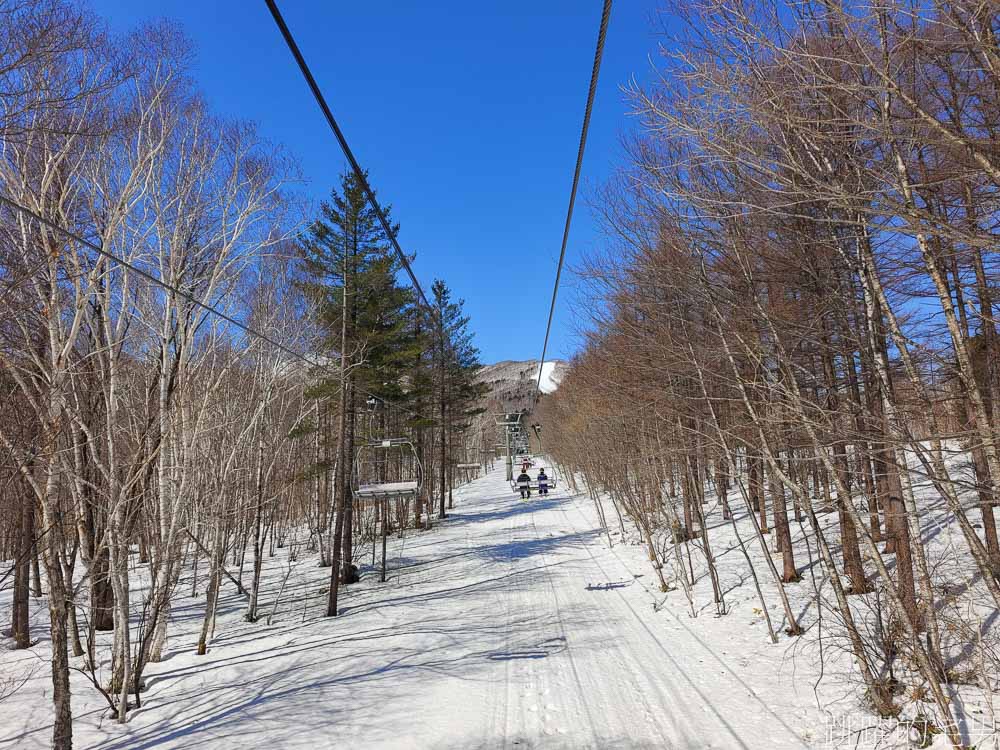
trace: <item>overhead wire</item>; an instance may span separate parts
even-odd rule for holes
[[[274,0],[265,0],[275,22],[350,165],[412,285],[420,302],[441,323],[436,309],[431,306],[386,216],[321,91],[292,34]],[[92,250],[102,256],[131,270],[152,283],[169,291],[223,320],[240,330],[313,367],[321,365],[271,337],[237,320],[228,314],[118,256],[6,196],[0,194],[0,202]],[[612,0],[605,0],[577,160],[544,343],[536,388],[540,389],[542,366],[548,343],[582,163]],[[391,402],[385,402],[410,415],[425,419],[423,415]],[[369,396],[373,395],[355,386],[359,393]]]
[[[272,17],[292,55],[316,102],[322,112],[368,201],[377,216],[384,233],[390,242],[401,264],[408,276],[417,298],[436,324],[442,361],[446,350],[454,356],[455,350],[454,343],[446,333],[442,312],[430,304],[419,282],[408,257],[401,247],[391,226],[368,181],[366,174],[357,160],[325,97],[278,6],[276,0],[264,0]]]
[[[378,202],[365,174],[362,170],[283,17],[274,0],[265,0],[270,12],[324,116],[333,132],[384,232],[412,284],[419,303],[438,321],[443,337],[443,324],[436,310],[429,302],[413,270],[408,258],[400,245],[384,211]],[[252,336],[313,367],[322,366],[287,346],[243,323],[215,307],[202,301],[167,282],[43,216],[6,196],[0,194],[0,201],[17,211],[29,216],[51,229],[89,248],[100,255],[133,271],[149,281],[168,290]],[[372,396],[410,415],[423,419],[427,417],[400,405],[365,391],[355,385],[356,390],[363,395]]]
[[[243,323],[227,313],[147,271],[133,263],[108,251],[101,246],[64,227],[5,195],[0,194],[0,202],[22,214],[90,249],[103,257],[132,271],[154,284],[167,290],[226,322],[247,334],[269,344],[284,353],[289,355],[313,368],[329,369],[251,326]],[[429,418],[397,403],[368,392],[354,385],[353,387],[362,395],[371,396],[405,413],[421,419]]]
[[[579,145],[562,240],[542,350],[536,384],[536,394],[541,391],[541,383],[558,293],[578,187],[588,134],[593,105],[595,98],[607,29],[612,6],[612,0],[604,0],[603,9],[599,30]]]
[[[361,168],[351,149],[306,61],[280,11],[275,0],[265,0],[270,12],[311,91],[313,96],[323,113],[371,206],[376,213],[383,230],[392,245],[420,300],[433,317],[437,317],[437,312],[429,303],[406,255],[401,248],[384,212],[377,200],[364,172]]]

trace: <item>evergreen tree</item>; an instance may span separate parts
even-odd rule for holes
[[[308,279],[306,286],[317,303],[320,322],[328,332],[326,344],[328,349],[339,354],[342,348],[351,360],[351,378],[359,389],[387,400],[397,400],[404,395],[400,377],[412,364],[421,347],[414,334],[414,299],[412,290],[399,284],[397,279],[400,263],[380,223],[376,212],[368,202],[359,181],[352,171],[341,176],[341,189],[332,191],[330,200],[322,204],[319,218],[312,223],[302,243],[302,265]],[[347,332],[345,349],[342,334],[345,314]],[[394,235],[399,231],[399,224],[391,224]],[[383,205],[383,210],[389,217],[391,208]]]
[[[464,300],[453,300],[451,291],[443,280],[437,279],[432,286],[432,302],[435,312],[435,324],[437,328],[436,365],[439,461],[438,466],[439,518],[445,518],[446,495],[451,506],[451,474],[454,464],[454,450],[458,439],[463,437],[470,425],[470,418],[483,411],[473,406],[485,392],[485,386],[477,382],[476,376],[481,367],[478,348],[474,344],[468,316],[464,314]]]
[[[420,351],[413,324],[414,312],[412,291],[399,285],[396,276],[400,263],[357,177],[351,171],[341,177],[339,189],[334,189],[300,244],[305,289],[315,301],[319,324],[326,329],[325,348],[329,356],[340,359],[340,377],[322,380],[311,394],[327,403],[338,400],[338,430],[335,484],[335,515],[332,548],[333,567],[327,613],[336,616],[339,584],[348,578],[353,558],[353,506],[351,490],[357,423],[357,407],[369,393],[383,400],[399,400],[404,390],[404,375]],[[395,235],[399,224],[390,224]]]

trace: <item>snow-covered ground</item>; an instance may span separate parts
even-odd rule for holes
[[[839,699],[849,712],[857,700],[836,674],[837,658],[828,659],[827,693],[820,701],[813,689],[819,673],[811,636],[770,644],[750,582],[728,584],[729,615],[717,617],[699,601],[699,617],[690,617],[682,591],[660,594],[642,548],[617,536],[610,549],[589,497],[562,490],[523,503],[512,494],[500,469],[458,490],[451,518],[428,532],[410,532],[390,547],[390,581],[381,585],[368,564],[361,583],[348,588],[339,619],[322,618],[328,572],[300,548],[297,562],[288,560],[288,546],[266,562],[261,612],[268,613],[290,564],[291,573],[272,625],[242,621],[245,600],[226,584],[215,638],[206,657],[194,654],[205,599],[185,596],[175,610],[167,659],[148,668],[143,704],[123,728],[107,717],[106,705],[81,675],[73,675],[76,747],[81,748],[456,748],[793,748],[826,745],[827,707]],[[0,672],[31,676],[15,695],[0,704],[0,747],[43,748],[50,742],[50,689],[43,607],[36,601],[36,646],[27,652],[0,651]],[[10,593],[0,594],[0,619],[9,620]],[[718,549],[719,559],[738,563],[739,550]],[[370,547],[359,555],[371,563]]]

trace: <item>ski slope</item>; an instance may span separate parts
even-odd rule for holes
[[[322,584],[329,572],[304,555],[295,563],[278,557],[266,561],[262,611],[268,612],[290,564],[289,581],[272,625],[242,622],[244,600],[227,587],[215,639],[207,657],[193,653],[205,600],[185,596],[175,611],[167,660],[150,666],[142,705],[124,727],[115,724],[84,679],[73,676],[77,748],[365,748],[800,748],[819,720],[807,682],[796,688],[781,647],[770,646],[763,630],[746,628],[742,613],[716,619],[706,614],[694,620],[669,605],[654,612],[653,603],[664,597],[653,589],[653,576],[638,547],[622,545],[609,549],[588,499],[562,490],[523,502],[513,496],[499,469],[457,491],[451,518],[428,532],[411,532],[391,547],[390,582],[382,585],[366,565],[362,582],[347,589],[342,618],[324,619]],[[43,665],[20,691],[0,705],[0,747],[43,748],[50,740],[48,674]],[[0,669],[20,668],[48,657],[45,640],[30,651],[0,654]],[[0,600],[0,615],[7,617],[10,596]],[[359,555],[370,563],[370,547]]]
[[[544,394],[551,394],[557,390],[561,379],[561,374],[557,377],[556,370],[558,362],[554,361],[547,361],[539,364],[539,368],[541,376],[539,379],[539,371],[534,374],[539,383],[539,390]]]

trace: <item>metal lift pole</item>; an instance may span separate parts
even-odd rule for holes
[[[507,481],[510,482],[514,480],[513,469],[511,437],[511,427],[505,424],[506,461],[506,469]]]

